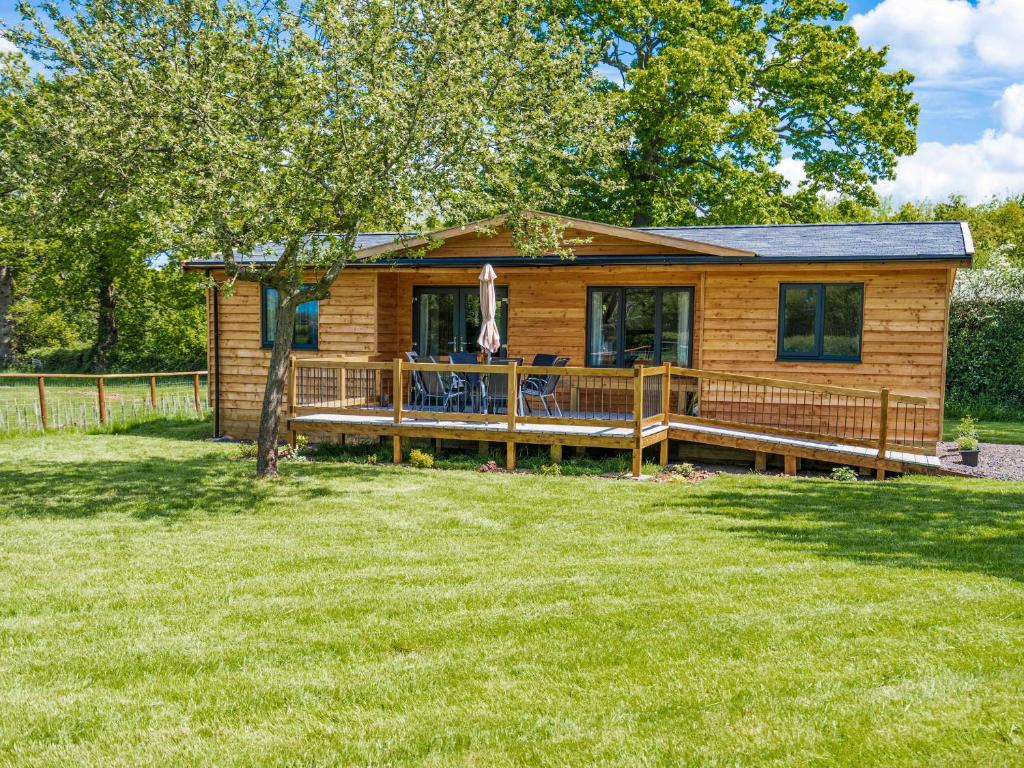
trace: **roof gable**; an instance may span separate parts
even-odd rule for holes
[[[655,246],[660,253],[684,255],[699,255],[725,257],[755,257],[756,253],[747,249],[703,242],[689,237],[663,234],[659,232],[623,227],[585,220],[528,210],[523,216],[536,219],[551,218],[565,226],[570,233],[568,239],[576,237],[599,236],[622,244],[626,249],[630,245]],[[402,251],[419,248],[433,241],[442,241],[446,243],[463,238],[491,235],[495,230],[504,230],[508,220],[507,214],[440,230],[421,236],[394,236],[390,241],[370,244],[356,252],[357,258],[367,260],[400,255]]]

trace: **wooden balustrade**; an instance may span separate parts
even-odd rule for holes
[[[874,448],[883,459],[887,450],[925,453],[935,445],[925,441],[925,398],[876,390],[848,388],[663,365],[628,369],[515,365],[349,361],[316,358],[294,360],[288,412],[300,414],[322,412],[379,416],[398,426],[408,419],[489,424],[512,433],[527,425],[593,426],[629,429],[638,442],[649,427],[669,428],[673,422],[699,424]]]
[[[926,398],[892,393],[887,389],[875,390],[841,387],[693,369],[672,367],[672,380],[675,396],[670,419],[674,421],[756,431],[784,436],[817,440],[825,438],[849,445],[877,448],[881,458],[888,449],[917,453],[929,453],[935,446],[926,440],[925,412],[928,402]]]

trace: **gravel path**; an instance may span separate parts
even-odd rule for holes
[[[982,443],[980,447],[979,464],[976,468],[962,465],[956,442],[944,442],[939,444],[938,453],[944,468],[970,476],[1004,480],[1024,480],[1024,445],[1011,445]]]

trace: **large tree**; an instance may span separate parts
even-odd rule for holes
[[[10,36],[29,57],[48,65],[51,79],[85,78],[76,92],[76,105],[89,104],[93,133],[117,144],[133,175],[155,190],[180,247],[193,254],[209,248],[223,257],[228,281],[249,280],[276,289],[280,300],[260,422],[257,470],[260,476],[275,474],[281,407],[297,305],[325,297],[354,254],[357,232],[370,225],[408,233],[436,221],[451,223],[504,210],[523,211],[527,204],[559,205],[574,182],[574,169],[588,167],[608,132],[599,104],[592,103],[591,62],[576,36],[564,34],[558,23],[538,23],[517,0],[323,0],[260,2],[245,0],[73,0],[23,10],[27,22]],[[513,229],[525,249],[557,245],[557,232],[514,214]],[[273,263],[247,258],[271,242],[280,253]]]
[[[567,17],[578,33],[598,47],[607,79],[601,88],[616,113],[628,143],[614,163],[593,169],[597,177],[621,182],[615,195],[583,189],[573,209],[582,215],[636,225],[718,222],[748,223],[806,218],[818,193],[833,192],[870,204],[876,201],[871,183],[894,174],[896,157],[914,152],[918,109],[909,88],[913,77],[905,71],[885,71],[886,53],[861,47],[853,27],[842,24],[847,5],[832,0],[550,0],[554,17]],[[792,171],[801,165],[806,178],[798,194],[791,194],[779,165],[785,160]]]
[[[70,313],[91,316],[94,331],[93,366],[101,372],[109,367],[119,340],[119,317],[122,286],[146,272],[153,246],[153,208],[146,196],[153,192],[140,171],[142,167],[156,168],[150,158],[141,163],[136,156],[143,151],[123,120],[97,109],[96,95],[109,85],[101,63],[59,48],[49,52],[50,59],[39,59],[40,49],[32,49],[40,66],[50,67],[49,76],[29,76],[26,59],[12,55],[0,71],[0,80],[7,118],[0,149],[0,182],[11,194],[11,203],[0,210],[10,230],[19,234],[6,250],[13,251],[18,244],[18,270],[31,272],[37,300]]]

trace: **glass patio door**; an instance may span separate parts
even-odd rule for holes
[[[477,340],[482,323],[478,286],[459,286],[455,287],[414,287],[413,306],[413,350],[421,356],[445,356],[453,352],[478,352]],[[495,288],[497,301],[496,320],[503,345],[498,355],[507,355],[507,317],[508,297],[507,288],[499,286]]]

